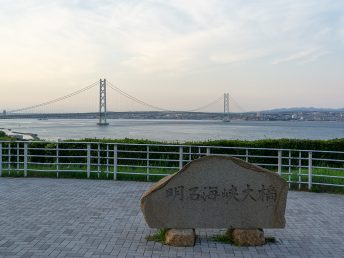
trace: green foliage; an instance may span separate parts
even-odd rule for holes
[[[246,140],[215,140],[201,141],[195,142],[193,141],[187,142],[184,144],[207,146],[212,146],[235,147],[261,148],[273,148],[286,149],[309,150],[319,150],[344,151],[344,138],[328,140],[318,140],[296,139],[287,139],[283,138],[281,139],[266,139],[250,141]]]
[[[91,149],[91,178],[108,179],[113,178],[114,154],[115,145],[110,145],[117,142],[117,180],[156,181],[162,178],[162,174],[171,174],[177,171],[179,167],[179,148],[176,143],[171,143],[139,139],[126,139],[93,139],[67,140],[63,142],[51,142],[39,141],[29,142],[29,168],[43,170],[42,172],[29,173],[29,176],[56,176],[55,170],[65,170],[57,176],[64,177],[86,178],[87,145],[89,142]],[[312,191],[344,193],[344,188],[339,186],[330,186],[316,184],[320,183],[344,185],[343,173],[344,169],[344,138],[340,139],[326,140],[269,139],[252,141],[230,140],[203,141],[199,142],[187,142],[183,148],[184,165],[189,161],[205,155],[206,151],[205,146],[232,147],[240,148],[211,148],[211,154],[230,155],[235,156],[277,172],[277,149],[285,149],[282,153],[282,175],[286,180],[291,181],[290,185],[291,189],[307,190],[308,184],[308,151],[302,152],[299,160],[300,150],[338,151],[338,153],[324,152],[313,152],[313,180]],[[15,169],[13,162],[19,161],[22,165],[24,161],[24,142],[2,142],[3,152],[3,171]],[[147,150],[149,150],[149,162],[147,162]],[[248,149],[247,154],[245,148],[263,148],[261,149]],[[8,161],[12,162],[10,166],[5,165]],[[19,159],[15,158],[19,152]],[[75,174],[75,170],[81,171]],[[273,148],[274,150],[264,149]]]
[[[227,234],[216,234],[218,235],[214,235],[212,238],[212,240],[217,242],[229,244],[233,244],[232,243],[229,238]]]
[[[6,136],[5,132],[1,131],[0,132],[0,137],[5,137]]]
[[[10,141],[15,140],[15,138],[8,136],[7,136],[5,132],[0,130],[0,141]]]
[[[148,241],[152,241],[162,243],[164,244],[165,242],[165,235],[167,231],[167,229],[158,229],[155,234],[147,236],[146,239]]]
[[[214,241],[222,243],[235,245],[235,244],[230,238],[227,231],[227,233],[219,234],[213,236],[212,239]],[[277,243],[277,241],[275,237],[265,237],[265,243]]]

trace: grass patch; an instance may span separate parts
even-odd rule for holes
[[[233,244],[229,237],[228,238],[227,234],[216,234],[218,235],[214,235],[212,238],[212,240],[218,242],[228,244]]]
[[[167,229],[158,229],[155,234],[147,236],[146,239],[148,241],[152,241],[162,243],[164,244],[165,242],[165,235],[167,231]]]
[[[212,239],[213,241],[222,243],[227,244],[229,244],[237,246],[239,245],[235,245],[233,241],[229,238],[228,234],[224,233],[225,234],[218,234],[213,236]],[[265,244],[272,243],[276,243],[278,242],[276,238],[274,237],[265,237]]]

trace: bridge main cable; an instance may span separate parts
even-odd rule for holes
[[[222,96],[219,97],[213,101],[205,105],[194,109],[188,110],[172,110],[156,106],[152,105],[137,98],[124,91],[118,87],[114,85],[110,82],[108,82],[108,86],[113,90],[130,99],[142,105],[161,111],[172,112],[195,112],[208,107],[222,100]]]
[[[58,102],[69,98],[79,94],[83,92],[91,89],[99,84],[98,80],[97,82],[92,83],[92,84],[85,87],[69,94],[63,96],[49,101],[34,105],[27,107],[9,111],[9,113],[15,113],[19,112],[33,109],[37,108]]]

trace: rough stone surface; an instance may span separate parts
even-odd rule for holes
[[[153,183],[128,181],[69,179],[23,178],[0,178],[0,257],[32,257],[36,258],[59,257],[115,257],[128,258],[132,257],[163,258],[194,258],[265,257],[303,257],[308,258],[343,257],[344,249],[344,207],[344,195],[293,191],[289,191],[286,212],[286,218],[287,224],[285,229],[264,229],[265,236],[274,236],[278,242],[274,243],[268,242],[264,246],[249,247],[239,247],[225,243],[214,241],[213,236],[226,233],[221,229],[196,229],[197,239],[194,247],[174,247],[146,240],[146,236],[154,234],[157,230],[149,228],[144,220],[138,204],[139,199],[143,193]]]
[[[168,229],[165,235],[165,244],[173,246],[182,247],[189,247],[194,246],[196,238],[195,231],[194,229]]]
[[[260,246],[265,244],[264,230],[260,229],[230,229],[226,232],[229,238],[235,245],[240,246]]]
[[[145,192],[141,199],[141,209],[148,225],[152,228],[237,228],[243,229],[262,228],[283,228],[286,222],[284,218],[288,188],[287,182],[275,173],[232,157],[208,156],[193,161],[188,164],[177,173],[162,179]]]

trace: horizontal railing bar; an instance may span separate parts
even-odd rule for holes
[[[146,175],[153,176],[166,176],[171,174],[150,174],[143,172],[139,173],[141,172],[123,172],[119,171],[115,174],[122,174],[131,175],[135,175],[148,176]]]
[[[116,159],[121,160],[130,160],[143,161],[147,161],[147,159],[143,158],[131,158],[119,157]],[[171,162],[179,162],[179,160],[175,160],[171,159],[167,160],[163,159],[149,159],[149,161],[156,161]],[[185,162],[190,161],[188,160],[182,160]]]
[[[55,172],[53,173],[62,172],[86,172],[86,170],[54,170],[46,169],[48,170],[34,169],[28,168],[27,171],[42,172]]]
[[[74,170],[76,169],[72,170],[61,169],[57,170],[53,170],[56,172],[85,172],[85,173],[88,171],[84,170]]]
[[[338,162],[344,162],[344,160],[330,159],[324,159],[316,158],[312,158],[313,161],[323,161]]]
[[[118,167],[125,167],[140,168],[151,168],[156,169],[154,168],[165,169],[180,169],[177,167],[170,167],[154,166],[142,166],[126,165],[118,165]]]
[[[55,155],[37,155],[29,154],[26,156],[31,157],[43,157],[54,158],[58,157]],[[58,156],[60,158],[87,158],[87,156]],[[96,156],[94,156],[94,158],[99,158]]]
[[[313,185],[320,185],[329,186],[344,187],[344,185],[336,184],[325,183],[319,182],[312,182]]]
[[[57,170],[53,169],[47,169],[43,170],[41,169],[27,168],[27,171],[31,171],[42,172],[57,172]]]
[[[287,180],[287,183],[301,184],[308,185],[308,182],[302,181],[291,181]]]
[[[58,162],[60,163],[55,163],[53,164],[60,165],[82,165],[86,166],[88,164],[86,163],[68,163]]]
[[[118,153],[140,153],[144,154],[148,151],[147,150],[137,151],[130,151],[122,150],[118,150]],[[177,155],[180,153],[178,152],[161,152],[151,151],[150,149],[149,153],[154,154],[166,154]],[[184,154],[188,154],[190,153],[186,153]]]
[[[57,163],[53,163],[43,162],[29,162],[31,161],[27,162],[27,164],[38,165],[57,165]],[[20,164],[25,164],[23,162]]]
[[[335,178],[344,179],[344,176],[340,176],[328,175],[315,174],[311,175],[314,177],[327,178]]]
[[[276,167],[279,165],[275,164],[271,164],[257,163],[253,163],[254,165],[261,166],[267,166]]]
[[[81,149],[75,148],[77,149],[68,149],[60,148],[59,146],[58,150],[61,151],[87,151],[87,148]],[[55,149],[52,150],[56,151],[56,147]]]
[[[322,169],[335,170],[340,171],[344,171],[344,168],[329,167],[314,166],[313,167],[313,168]]]
[[[64,163],[58,162],[60,163],[53,162],[55,163],[50,163],[44,162],[46,163],[40,162],[27,162],[27,164],[38,165],[66,165],[64,166],[68,165],[72,166],[73,165],[82,165],[86,166],[88,164],[86,163]],[[25,164],[22,162],[20,163],[18,164]]]
[[[163,152],[151,151],[150,149],[149,153],[152,154],[168,154],[171,155],[169,154],[174,155],[179,155],[179,152]],[[121,151],[118,152],[121,153]],[[184,154],[186,154],[185,152]]]
[[[288,149],[280,148],[282,149],[270,148],[264,148],[242,147],[237,147],[215,146],[210,146],[206,145],[204,146],[194,145],[172,144],[146,144],[124,143],[113,143],[91,142],[61,142],[61,144],[80,144],[85,145],[89,144],[100,145],[106,145],[129,146],[150,146],[169,147],[200,148],[224,149],[228,149],[257,150],[268,150],[275,151],[279,150],[281,151],[302,152],[325,153],[337,153],[344,154],[344,151],[330,151],[314,150],[310,150],[304,149],[306,150],[296,149]],[[31,141],[33,142],[25,141],[0,141],[0,143],[4,143],[11,144],[11,146],[14,146],[14,144],[19,143],[28,143],[26,144],[35,143],[51,143],[55,144],[60,142],[52,141]]]

